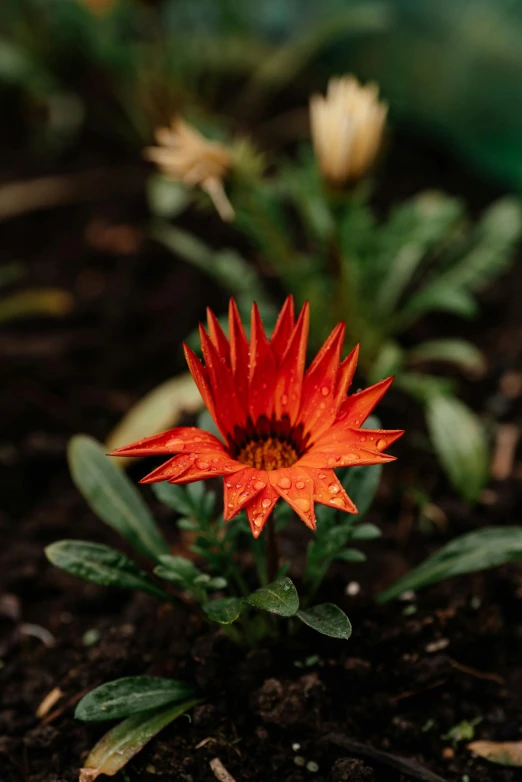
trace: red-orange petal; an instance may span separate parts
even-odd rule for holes
[[[202,364],[196,355],[189,346],[183,343],[184,352],[188,367],[205,404],[216,425],[225,437],[227,433],[221,427],[216,412],[214,400],[206,368]]]
[[[288,416],[291,424],[295,424],[297,420],[301,401],[301,392],[305,365],[309,323],[309,305],[307,301],[302,309],[292,335],[287,349],[281,362],[278,372],[277,381],[273,390],[276,418],[281,419],[284,415]]]
[[[339,411],[336,423],[344,423],[345,427],[359,428],[368,417],[387,391],[393,381],[394,377],[390,377],[358,393],[350,395],[342,404]]]
[[[250,366],[249,389],[249,413],[254,424],[262,414],[269,419],[274,411],[274,385],[276,374],[276,364],[272,349],[265,333],[257,306],[254,302],[252,309],[251,329]]]
[[[268,475],[265,473],[267,480],[267,485],[252,501],[247,504],[245,508],[254,538],[258,538],[262,531],[280,496],[268,480]]]
[[[171,454],[207,450],[215,450],[223,447],[223,443],[212,434],[196,427],[177,427],[167,431],[145,438],[134,443],[114,450],[109,455],[113,456],[142,457],[150,455]]]
[[[248,406],[248,375],[247,368],[249,364],[249,345],[240,316],[237,306],[234,300],[230,298],[229,307],[229,332],[231,366],[238,397],[246,410]]]
[[[350,513],[354,514],[358,513],[356,506],[347,494],[344,488],[332,469],[328,468],[326,469],[307,467],[304,470],[309,474],[313,481],[314,487],[314,500],[319,503],[325,505]]]
[[[343,402],[347,394],[353,380],[357,366],[360,348],[359,343],[341,363],[339,367],[336,382],[336,401],[338,406]]]
[[[185,472],[175,479],[169,479],[169,482],[174,483],[184,484],[225,475],[231,475],[244,469],[244,465],[233,459],[228,455],[218,451],[211,453],[204,452],[196,458]]]
[[[323,451],[326,448],[334,448],[341,452],[355,446],[372,451],[384,451],[404,434],[404,430],[386,430],[356,429],[346,428],[343,424],[332,427],[319,438],[313,447]]]
[[[224,359],[218,353],[202,325],[200,323],[200,335],[203,354],[211,388],[215,402],[215,411],[219,421],[219,429],[229,434],[233,434],[235,426],[243,427],[246,422],[246,413],[237,396],[231,370]]]
[[[208,307],[206,308],[209,336],[220,357],[225,360],[227,364],[230,364],[230,346],[226,336],[213,311]]]
[[[337,408],[335,385],[345,330],[345,323],[340,323],[334,329],[318,353],[305,375],[302,388],[300,418],[304,423],[304,431],[310,433],[312,441],[329,428],[335,419]]]
[[[225,479],[224,484],[224,519],[227,521],[233,518],[244,507],[249,503],[261,492],[267,487],[269,482],[266,472],[252,467],[245,467],[243,464],[243,469],[234,474],[230,479]]]
[[[269,479],[272,486],[275,490],[295,511],[308,527],[315,531],[316,525],[313,497],[314,486],[310,475],[303,469],[295,465],[290,468],[284,468],[272,471],[268,473]]]
[[[187,470],[192,466],[196,458],[196,454],[179,454],[170,459],[148,474],[140,480],[140,483],[147,484],[171,480],[174,482]]]
[[[288,295],[280,312],[272,334],[270,342],[276,362],[279,364],[285,352],[295,325],[294,300],[292,295]]]
[[[330,447],[324,446],[320,451],[318,447],[311,448],[298,462],[299,466],[304,467],[330,468],[335,469],[340,467],[344,467],[360,465],[368,465],[395,461],[396,457],[381,453],[376,451],[372,451],[355,446],[351,446],[348,448]]]

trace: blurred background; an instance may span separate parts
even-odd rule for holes
[[[299,140],[308,137],[308,95],[324,89],[330,75],[352,72],[363,81],[375,79],[390,107],[389,148],[378,174],[377,209],[383,210],[421,189],[440,188],[463,198],[473,213],[488,205],[496,196],[522,188],[522,8],[513,0],[346,0],[261,0],[255,4],[236,0],[3,0],[0,10],[0,232],[0,358],[6,380],[3,385],[4,432],[0,452],[6,483],[16,513],[34,507],[40,490],[47,497],[68,436],[83,429],[103,439],[125,411],[147,391],[183,369],[180,344],[210,304],[222,312],[228,295],[222,286],[151,239],[148,179],[151,169],[141,156],[156,127],[181,112],[216,134],[250,135],[259,148],[291,156]],[[191,207],[180,216],[181,224],[212,247],[236,247],[247,257],[252,250],[244,238],[210,212]],[[517,295],[507,301],[501,293],[501,305],[506,313],[518,309]],[[276,301],[283,296],[276,279],[264,281]],[[30,497],[23,489],[29,480],[38,488]]]

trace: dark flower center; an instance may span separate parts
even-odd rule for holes
[[[305,450],[307,437],[303,437],[302,425],[292,429],[287,415],[280,420],[269,419],[265,416],[261,416],[255,424],[249,419],[245,428],[236,427],[233,440],[230,444],[231,455],[241,463],[257,469],[268,470],[290,467],[296,463]]]

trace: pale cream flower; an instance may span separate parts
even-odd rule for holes
[[[380,150],[388,107],[383,103],[379,102],[377,85],[371,83],[363,86],[352,76],[330,78],[326,96],[318,94],[312,96],[310,100],[310,116],[312,139],[320,170],[324,178],[332,184],[338,186],[361,177],[368,171]]]
[[[193,127],[180,118],[175,118],[169,127],[158,128],[155,135],[158,146],[145,149],[145,156],[156,164],[164,175],[175,180],[180,181],[189,186],[199,186],[209,194],[222,220],[231,220],[234,216],[234,210],[227,197],[222,183],[232,167],[233,158],[231,152],[222,144],[208,140]]]

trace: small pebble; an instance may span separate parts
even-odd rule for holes
[[[361,586],[358,582],[354,581],[353,581],[349,583],[348,583],[345,589],[345,594],[349,596],[355,596],[359,594],[361,590]]]
[[[448,638],[442,638],[429,643],[425,647],[425,651],[429,653],[440,651],[446,648],[450,642]]]
[[[295,753],[296,752],[301,748],[301,745],[298,743],[293,743],[292,745],[292,749]]]
[[[319,765],[314,761],[309,761],[306,765],[306,769],[310,772],[315,773],[319,770]]]
[[[294,762],[297,766],[302,767],[304,767],[306,763],[306,759],[302,756],[296,755],[294,758]]]
[[[87,630],[84,634],[82,638],[82,644],[87,647],[93,646],[99,641],[101,636],[99,630],[95,628],[92,628]]]
[[[407,590],[401,594],[398,599],[405,602],[410,602],[415,600],[416,599],[416,595],[414,591],[412,590]]]

